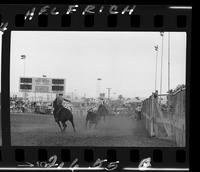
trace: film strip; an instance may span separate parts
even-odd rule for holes
[[[2,144],[0,148],[0,169],[16,168],[23,169],[35,168],[39,169],[41,168],[58,167],[70,170],[105,170],[109,171],[116,170],[132,171],[137,170],[147,170],[147,168],[151,170],[170,170],[189,171],[189,119],[190,75],[191,45],[191,32],[192,10],[192,6],[182,6],[156,5],[150,6],[129,4],[121,5],[113,5],[109,4],[105,5],[99,4],[94,5],[86,4],[70,4],[66,5],[54,4],[30,4],[12,5],[0,4],[0,28],[2,40],[2,58],[1,62],[2,70],[1,78],[2,82],[1,93],[1,116]],[[177,32],[186,33],[186,86],[187,88],[185,94],[186,98],[185,135],[185,142],[184,146],[141,146],[114,146],[110,145],[104,146],[75,146],[72,144],[69,146],[54,146],[42,145],[33,146],[13,145],[11,128],[13,127],[13,118],[10,111],[10,101],[11,93],[8,88],[11,88],[11,79],[12,61],[11,56],[13,45],[11,45],[13,31],[17,31],[24,32],[28,31],[71,32],[113,32],[117,33],[124,32]],[[23,143],[28,142],[29,137],[25,137],[27,140],[21,142]],[[24,138],[18,135],[20,140]]]

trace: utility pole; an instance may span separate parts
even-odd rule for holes
[[[23,75],[24,75],[23,77],[25,78],[25,74],[26,65],[25,61],[26,59],[26,55],[21,55],[21,60],[24,60],[24,71]],[[24,91],[24,101],[26,98],[26,91]]]
[[[161,70],[160,83],[160,94],[162,94],[162,75],[163,61],[163,44],[164,38],[163,40],[164,36],[164,32],[161,32],[160,34],[162,38],[162,44],[161,57]]]
[[[168,32],[168,92],[170,89],[170,32]]]
[[[111,88],[106,88],[108,91],[108,101],[110,98],[110,92]]]
[[[34,94],[35,99],[35,103],[37,100],[36,95],[36,91],[34,92],[35,96]]]
[[[157,45],[155,46],[154,46],[156,53],[156,60],[155,73],[155,93],[157,89],[157,65],[158,51],[158,45]]]
[[[98,100],[99,96],[100,92],[101,94],[101,84],[100,86],[101,82],[102,79],[101,78],[97,78],[97,82],[96,93],[96,97]]]
[[[24,78],[25,76],[25,71],[26,65],[25,61],[26,59],[26,55],[21,55],[21,59],[24,60]]]
[[[74,96],[73,91],[72,90],[71,97],[71,98],[73,102],[73,98]]]

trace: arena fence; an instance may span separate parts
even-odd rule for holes
[[[170,140],[176,143],[177,146],[185,146],[186,139],[185,130],[185,88],[181,88],[175,92],[172,92],[168,94],[164,95],[158,95],[154,93],[148,98],[143,101],[143,109],[142,107],[143,116],[145,119],[145,126],[151,137],[156,136],[156,137]],[[167,102],[163,103],[161,97],[165,97]]]

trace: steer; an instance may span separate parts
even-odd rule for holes
[[[88,110],[87,113],[85,127],[86,128],[87,128],[89,123],[89,129],[93,123],[94,124],[96,129],[98,122],[99,122],[101,117],[100,116],[98,112],[94,111],[92,111],[92,108]]]

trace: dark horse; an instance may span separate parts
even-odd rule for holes
[[[101,119],[103,117],[105,123],[105,121],[106,117],[109,113],[107,109],[104,104],[100,104],[98,108],[97,112],[99,115]]]
[[[53,112],[55,120],[55,121],[58,125],[62,133],[63,132],[64,132],[67,126],[66,121],[70,121],[73,127],[75,133],[76,130],[75,127],[73,120],[73,116],[72,112],[68,109],[63,107],[58,107],[55,103],[54,105],[54,114]],[[62,129],[60,122],[62,123],[63,127]]]

